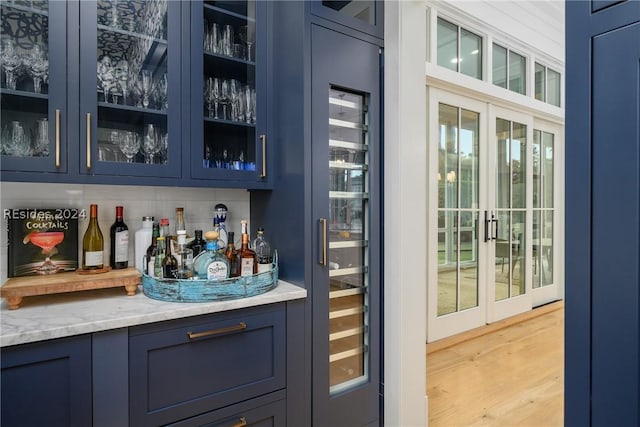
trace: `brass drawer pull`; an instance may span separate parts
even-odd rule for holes
[[[247,328],[246,322],[241,322],[237,325],[231,326],[214,330],[194,333],[195,332],[187,332],[189,339],[193,339],[220,334],[231,332],[243,330]]]
[[[91,113],[87,113],[86,116],[86,169],[90,170],[92,166],[91,163]]]
[[[240,417],[239,422],[235,424],[234,424],[230,427],[243,427],[247,425],[247,422],[245,417]]]
[[[59,169],[61,165],[60,160],[60,118],[61,110],[56,108],[55,113],[55,167]]]

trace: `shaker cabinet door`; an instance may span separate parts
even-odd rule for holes
[[[179,177],[181,172],[181,147],[182,141],[180,112],[181,80],[180,76],[181,50],[180,2],[165,0],[152,0],[116,1],[100,0],[80,2],[80,89],[79,132],[80,174],[156,177]]]
[[[66,99],[67,82],[66,43],[67,6],[65,2],[15,2],[4,1],[0,4],[1,28],[0,66],[1,70],[0,91],[1,108],[0,115],[1,141],[0,146],[2,171],[47,172],[67,173],[69,161],[67,154],[67,129],[65,124],[68,114]]]

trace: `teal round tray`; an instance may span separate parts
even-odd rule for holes
[[[248,276],[225,279],[216,281],[156,278],[143,273],[142,278],[143,291],[146,296],[153,299],[171,302],[206,302],[239,299],[258,295],[269,291],[275,288],[278,282],[278,271],[277,260],[272,265],[272,270]]]

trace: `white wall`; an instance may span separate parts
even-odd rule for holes
[[[142,217],[146,215],[154,215],[157,222],[160,218],[169,218],[172,231],[175,223],[175,207],[184,207],[187,230],[191,235],[196,228],[206,230],[212,228],[213,208],[218,203],[226,204],[230,212],[227,218],[227,230],[232,231],[240,231],[240,219],[249,219],[249,192],[242,190],[194,188],[96,185],[1,182],[0,187],[0,212],[4,213],[5,209],[24,208],[70,208],[87,209],[87,216],[90,204],[98,204],[99,224],[105,240],[105,260],[108,265],[109,229],[115,218],[115,205],[124,206],[124,220],[130,230],[129,251],[129,265],[134,266],[134,232],[141,227]],[[7,223],[3,214],[3,229],[0,235],[0,284],[7,280]],[[79,220],[79,261],[81,258],[81,241],[89,219]]]

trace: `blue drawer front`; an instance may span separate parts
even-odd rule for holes
[[[280,389],[285,388],[285,314],[283,306],[276,310],[268,311],[263,310],[238,312],[235,317],[223,316],[206,316],[187,324],[183,322],[167,322],[165,330],[130,336],[130,377],[131,425],[140,426],[166,424],[207,412]]]

